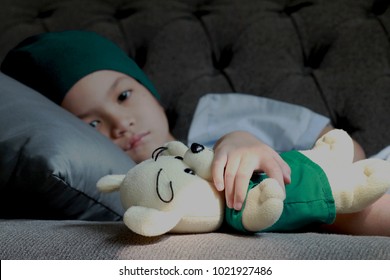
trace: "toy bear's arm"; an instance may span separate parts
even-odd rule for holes
[[[242,217],[242,224],[247,231],[257,232],[267,228],[279,220],[284,208],[283,202],[287,196],[284,191],[276,180],[271,178],[266,178],[255,187],[250,189],[247,196],[245,206]],[[260,219],[258,213],[262,214]]]
[[[110,192],[117,191],[119,188],[125,177],[125,175],[107,175],[98,180],[97,185],[98,190],[102,192]]]
[[[333,223],[336,213],[350,213],[360,211],[370,205],[384,194],[390,187],[390,164],[386,161],[375,159],[369,159],[353,162],[353,141],[345,131],[335,129],[322,136],[311,150],[303,151],[294,151],[282,153],[281,157],[288,163],[291,169],[291,184],[286,186],[286,198],[283,204],[283,211],[279,220],[264,231],[289,231],[298,229],[311,224],[320,223]],[[228,214],[235,219],[232,224],[242,223],[237,227],[246,231],[246,227],[253,230],[260,227],[252,227],[253,222],[260,225],[263,219],[260,210],[267,198],[260,184],[249,191],[247,200],[249,209],[244,208],[243,213]],[[244,222],[247,216],[251,216],[252,222]],[[255,222],[258,215],[259,221]],[[233,211],[228,209],[227,213]]]
[[[280,218],[283,210],[283,201],[285,198],[285,193],[276,180],[271,178],[267,178],[260,182],[254,181],[250,181],[248,192],[242,211],[237,211],[233,209],[227,208],[225,218],[228,224],[237,230],[244,232],[258,232],[271,226]]]
[[[241,211],[242,212],[227,208],[226,213],[226,222],[236,229],[245,232],[272,231],[293,231],[313,223],[332,223],[335,217],[336,210],[331,189],[324,172],[320,167],[298,151],[292,151],[281,154],[282,158],[288,163],[292,171],[291,184],[286,186],[286,197],[281,188],[275,180],[263,174],[256,180],[251,182],[246,200]]]

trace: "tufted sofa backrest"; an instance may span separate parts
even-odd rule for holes
[[[98,32],[120,45],[146,72],[161,94],[163,103],[169,112],[173,133],[181,139],[185,139],[196,104],[200,96],[210,92],[241,92],[268,97],[305,106],[319,113],[329,116],[336,127],[345,129],[361,142],[369,155],[390,144],[390,16],[389,1],[383,0],[153,0],[0,0],[0,62],[7,52],[25,37],[42,32],[72,29],[84,29]]]

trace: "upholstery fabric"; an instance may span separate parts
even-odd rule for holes
[[[185,140],[198,99],[206,93],[238,92],[271,98],[305,106],[314,111],[329,117],[335,127],[347,130],[363,147],[369,157],[390,144],[390,7],[389,0],[81,0],[0,0],[0,63],[9,50],[27,37],[44,32],[77,29],[94,31],[116,42],[146,73],[154,84],[168,113],[173,134],[181,140]],[[272,233],[250,236],[235,235],[224,231],[197,235],[167,235],[150,239],[134,235],[120,222],[64,221],[60,219],[52,221],[35,219],[28,220],[4,219],[0,221],[0,259],[9,259],[386,259],[390,259],[390,237],[368,236],[364,237],[311,232],[286,234]],[[7,186],[4,174],[8,171],[0,168],[0,188]],[[9,118],[27,118],[14,111],[4,113]]]
[[[2,243],[0,253],[1,260],[17,259],[28,260],[32,259],[45,260],[61,259],[68,260],[81,260],[102,259],[111,260],[122,259],[155,260],[166,259],[221,260],[225,259],[276,260],[324,260],[328,259],[337,260],[390,260],[390,238],[383,237],[345,236],[330,234],[321,234],[312,232],[304,233],[265,233],[257,235],[247,236],[221,232],[202,234],[191,234],[181,235],[169,234],[157,237],[149,238],[137,235],[129,231],[123,223],[119,222],[51,221],[33,220],[0,220],[0,239]],[[24,231],[27,227],[29,230],[28,234]]]
[[[165,0],[133,1],[111,0],[36,0],[32,1],[16,0],[1,0],[0,49],[0,61],[7,52],[25,37],[43,32],[71,29],[84,29],[98,32],[119,44],[147,73],[161,95],[164,104],[171,114],[171,124],[174,134],[181,139],[185,139],[198,98],[207,92],[240,92],[264,96],[305,106],[317,112],[330,117],[335,127],[345,129],[362,144],[369,156],[390,143],[388,111],[390,102],[389,87],[390,13],[388,0],[272,0],[253,1],[249,0]]]

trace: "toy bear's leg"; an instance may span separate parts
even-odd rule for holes
[[[334,167],[335,165],[342,166],[349,165],[353,162],[354,152],[354,147],[353,142],[350,136],[343,130],[338,129],[334,129],[325,134],[320,138],[316,142],[314,146],[311,150],[300,151],[305,155],[325,169],[328,166]]]
[[[285,193],[282,189],[277,181],[271,178],[267,178],[258,185],[250,190],[247,197],[242,217],[242,223],[246,230],[256,232],[267,228],[273,225],[280,217],[283,211],[283,202],[285,198]]]
[[[385,193],[390,187],[390,163],[379,159],[366,159],[353,163],[350,167],[343,171],[338,173],[334,173],[328,178],[331,186],[336,206],[336,213],[350,213],[359,211],[370,205]]]

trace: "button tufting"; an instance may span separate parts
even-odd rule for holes
[[[372,7],[372,13],[376,16],[378,16],[384,14],[388,8],[390,4],[390,2],[387,0],[375,0]]]
[[[136,10],[132,8],[122,9],[120,8],[116,10],[114,14],[114,18],[118,19],[116,20],[121,20],[129,17],[136,12]]]
[[[30,34],[55,30],[86,29],[114,39],[139,66],[147,71],[158,88],[165,106],[173,133],[180,139],[186,139],[190,124],[189,120],[195,110],[198,98],[206,92],[244,92],[302,105],[330,117],[334,125],[354,131],[350,124],[357,124],[359,129],[356,133],[364,143],[367,153],[372,153],[390,142],[390,132],[384,137],[372,137],[377,131],[381,131],[388,122],[388,98],[390,90],[390,69],[388,58],[390,0],[251,0],[239,1],[217,0],[175,0],[167,1],[119,0],[81,1],[35,0],[25,1],[19,0],[2,6],[2,16],[0,22],[3,31],[0,43],[0,60],[4,57],[13,46]]]
[[[147,47],[145,46],[141,46],[137,48],[134,57],[134,59],[139,67],[143,68],[146,62],[147,54]]]
[[[313,69],[318,69],[323,61],[325,56],[328,52],[330,48],[331,44],[318,44],[312,48],[307,58],[304,63],[305,67],[309,67]]]
[[[51,17],[54,13],[55,10],[53,9],[49,9],[51,10],[45,10],[39,11],[36,17],[40,19],[43,19]]]
[[[303,8],[308,7],[313,5],[313,2],[307,1],[309,2],[305,2],[299,3],[295,5],[286,6],[282,11],[282,13],[289,15],[290,15],[298,11]]]
[[[231,47],[224,47],[226,48],[222,49],[220,55],[218,59],[214,54],[213,57],[213,64],[216,69],[221,70],[222,70],[229,66],[233,57],[233,51]]]
[[[194,16],[199,19],[211,13],[209,12],[211,11],[205,10],[200,10],[202,9],[198,10],[197,10],[193,12]]]

